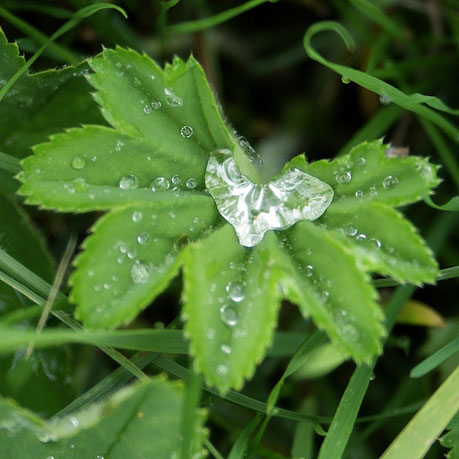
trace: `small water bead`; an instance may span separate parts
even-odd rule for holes
[[[391,175],[388,175],[383,181],[383,187],[386,189],[391,188],[397,184],[398,183],[398,179],[395,177]]]
[[[367,239],[367,236],[364,234],[359,234],[358,236],[357,234],[356,240],[363,241]]]
[[[370,238],[369,241],[371,243],[379,249],[382,245],[381,241],[375,238]]]
[[[193,134],[193,129],[191,126],[185,125],[187,126],[183,126],[180,130],[180,134],[183,138],[187,139],[191,137]]]
[[[72,159],[71,164],[72,168],[79,170],[83,169],[84,168],[86,164],[85,160],[81,157],[80,156],[76,156]]]
[[[143,112],[146,114],[150,114],[152,111],[152,110],[151,106],[147,105],[146,104],[143,108]]]
[[[136,255],[136,251],[134,250],[129,250],[127,253],[128,258],[133,259],[134,259]]]
[[[136,260],[132,266],[130,272],[131,278],[134,284],[142,284],[147,283],[153,270],[153,265],[148,262],[140,260]]]
[[[154,191],[165,191],[169,189],[170,188],[170,184],[169,180],[164,177],[157,177],[151,184],[151,190]]]
[[[222,344],[220,347],[220,348],[223,353],[228,355],[231,354],[232,350],[232,349],[229,345],[225,344]]]
[[[237,311],[232,307],[229,305],[224,305],[220,307],[220,316],[222,321],[227,325],[231,327],[236,326],[239,320]]]
[[[382,105],[388,105],[392,103],[392,99],[391,96],[386,93],[381,93],[379,100]]]
[[[153,101],[152,103],[151,101],[151,106],[154,110],[158,110],[160,109],[162,104],[161,103],[160,101]]]
[[[349,171],[345,171],[345,172],[338,173],[335,178],[336,178],[336,181],[340,184],[349,183],[352,179],[352,175]]]
[[[231,281],[227,284],[225,288],[228,295],[231,300],[235,302],[242,302],[245,297],[245,289],[246,285],[244,281],[240,280],[236,280],[238,281]]]
[[[314,269],[312,265],[307,265],[304,269],[305,276],[308,277],[312,277],[314,273]]]
[[[183,103],[182,99],[178,96],[171,90],[168,88],[164,88],[164,93],[166,97],[167,104],[172,107],[180,107],[184,104]]]
[[[120,179],[119,186],[120,188],[124,190],[130,190],[137,189],[139,185],[139,181],[137,177],[133,174],[129,174],[124,176]]]
[[[355,197],[359,199],[364,197],[364,192],[361,190],[357,190],[355,193]]]
[[[133,86],[137,88],[138,88],[142,87],[142,83],[141,80],[137,77],[133,77],[132,82]]]
[[[346,225],[345,229],[345,233],[349,236],[354,236],[356,235],[358,231],[355,225],[351,223],[350,223]]]
[[[194,189],[197,185],[197,183],[195,179],[193,178],[189,178],[186,183],[187,188],[192,189]]]
[[[123,146],[124,146],[124,142],[120,140],[117,140],[115,148],[115,150],[119,152],[119,150],[120,152]]]
[[[139,234],[137,238],[137,242],[140,244],[145,244],[149,241],[150,237],[148,233],[144,232],[140,234]]]
[[[376,187],[372,186],[374,187],[370,187],[369,192],[370,192],[370,196],[372,197],[376,197],[378,194]]]
[[[180,176],[176,175],[175,175],[171,178],[171,182],[175,185],[177,185],[181,183],[181,179]]]
[[[142,212],[140,211],[134,211],[132,214],[132,221],[135,222],[140,222],[142,220],[143,216]]]
[[[229,370],[228,366],[224,364],[220,364],[216,367],[216,371],[219,376],[225,376],[228,374]]]
[[[347,84],[351,83],[349,82],[351,81],[347,78],[343,76],[341,79],[342,83]]]
[[[366,164],[366,159],[364,157],[360,157],[357,161],[357,165],[361,167],[364,167]]]

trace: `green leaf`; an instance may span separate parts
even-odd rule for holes
[[[449,459],[459,459],[459,412],[452,420],[447,427],[448,433],[441,438],[440,441],[441,445],[446,448],[450,448],[449,453],[445,456]]]
[[[284,281],[288,298],[299,305],[300,310],[305,317],[311,316],[317,325],[326,331],[332,340],[346,356],[350,356],[358,362],[371,360],[374,355],[381,353],[381,339],[385,334],[382,322],[382,312],[376,301],[376,292],[370,285],[368,276],[362,271],[351,250],[344,245],[339,237],[308,222],[301,222],[285,232],[282,241],[283,249],[277,249],[276,263],[282,264],[285,274]]]
[[[451,198],[448,202],[442,205],[438,205],[432,201],[432,200],[429,196],[425,196],[427,197],[424,197],[425,202],[430,206],[439,210],[448,211],[455,211],[455,212],[459,211],[459,196],[455,196]]]
[[[99,220],[93,229],[94,234],[84,242],[84,251],[75,262],[77,269],[71,279],[73,287],[71,298],[77,305],[76,315],[89,327],[114,327],[130,321],[160,293],[166,288],[170,281],[178,272],[181,262],[180,249],[190,240],[194,240],[218,221],[218,214],[212,199],[202,196],[190,196],[186,199],[168,192],[169,197],[160,201],[127,207],[111,212]]]
[[[14,86],[5,96],[0,105],[0,150],[18,158],[22,158],[31,153],[29,148],[33,145],[44,141],[48,136],[61,130],[82,123],[102,123],[103,119],[89,93],[90,87],[85,78],[89,70],[87,64],[82,64],[76,67],[69,67],[59,70],[49,70],[32,74],[27,73],[23,75],[16,81]],[[8,81],[25,63],[24,58],[19,55],[19,50],[16,44],[9,43],[0,27],[0,87]],[[3,189],[15,189],[17,185],[6,172],[0,171],[0,179]]]
[[[334,190],[335,194],[334,201],[353,199],[363,202],[369,200],[373,200],[396,206],[418,201],[431,192],[430,190],[438,184],[439,180],[436,175],[439,166],[431,164],[424,158],[413,156],[392,158],[386,157],[385,152],[391,147],[380,139],[369,142],[364,142],[352,149],[348,155],[342,156],[331,161],[322,160],[309,164],[304,171],[319,178],[329,184]]]
[[[0,448],[3,454],[12,457],[60,457],[73,458],[92,457],[119,458],[172,457],[180,452],[180,443],[177,439],[180,432],[180,421],[184,398],[183,385],[157,378],[137,383],[116,393],[107,400],[98,404],[93,404],[82,410],[63,418],[55,418],[48,422],[20,408],[8,400],[0,400]],[[202,426],[204,418],[203,412],[197,411],[198,421],[192,447],[193,454],[201,454],[202,446],[206,433]]]
[[[398,212],[386,204],[375,200],[369,201],[353,199],[355,200],[342,200],[334,203],[320,220],[327,228],[338,232],[351,243],[356,257],[368,271],[374,271],[391,276],[399,282],[410,282],[418,285],[423,282],[434,283],[439,271],[431,250],[426,245],[424,241],[417,233],[415,227]]]
[[[184,306],[183,315],[186,320],[185,332],[190,339],[191,353],[195,356],[195,368],[203,373],[208,383],[217,386],[224,394],[230,387],[241,388],[244,380],[252,375],[256,365],[263,357],[267,346],[271,343],[276,322],[281,294],[279,287],[281,272],[271,261],[269,248],[264,240],[252,251],[241,246],[231,225],[226,225],[205,239],[189,246],[184,254]]]

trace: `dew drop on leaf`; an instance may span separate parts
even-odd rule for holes
[[[124,142],[120,140],[117,140],[115,150],[119,152],[119,150],[120,152],[123,146],[124,146]]]
[[[187,139],[191,137],[193,134],[193,129],[191,126],[185,125],[187,126],[183,126],[180,130],[180,134],[183,138]]]
[[[364,234],[360,234],[356,236],[356,240],[363,241],[367,239],[366,235]]]
[[[197,185],[197,183],[195,179],[193,178],[189,178],[186,183],[187,188],[192,189],[194,189]]]
[[[374,187],[370,187],[369,192],[370,192],[370,196],[372,197],[376,197],[378,194],[376,187],[372,186]]]
[[[122,177],[119,182],[119,186],[121,189],[128,190],[137,189],[139,185],[139,181],[137,177],[133,174],[129,174]]]
[[[220,315],[222,322],[231,327],[236,326],[239,320],[237,311],[231,306],[226,304],[220,307]]]
[[[141,232],[137,237],[137,242],[140,244],[146,244],[149,240],[150,237],[148,233],[144,232]]]
[[[341,172],[336,175],[336,181],[340,184],[348,183],[350,182],[352,178],[352,174],[348,171],[343,171],[345,172]]]
[[[312,277],[314,272],[314,269],[312,265],[307,265],[304,270],[306,277]]]
[[[225,376],[228,374],[229,370],[228,366],[224,364],[220,364],[216,367],[216,371],[219,376]]]
[[[137,77],[133,77],[132,82],[133,86],[137,88],[138,88],[142,87],[142,83],[141,80]]]
[[[364,167],[366,164],[366,159],[364,157],[360,157],[357,161],[357,165],[361,167]]]
[[[236,302],[242,302],[245,296],[245,289],[246,285],[244,281],[240,280],[235,280],[237,281],[231,281],[227,284],[225,288],[229,298],[233,301]]]
[[[388,175],[383,181],[383,187],[386,189],[391,188],[397,184],[398,183],[398,179],[395,177],[391,175]]]
[[[207,167],[205,180],[207,190],[213,197],[220,213],[234,228],[241,244],[247,247],[255,246],[262,240],[266,231],[273,229],[286,229],[301,220],[314,220],[320,217],[330,205],[333,198],[333,190],[328,184],[294,167],[287,169],[281,176],[266,184],[256,184],[240,172],[229,149],[220,149],[211,153]]]
[[[152,182],[150,186],[152,191],[165,191],[169,189],[170,187],[170,182],[164,177],[158,177]]]
[[[341,81],[345,84],[349,84],[350,82],[351,81],[347,78],[343,76],[341,79]]]
[[[181,183],[181,179],[178,175],[174,175],[171,179],[171,182],[175,185],[177,185]]]
[[[71,166],[75,169],[80,170],[84,168],[86,164],[85,160],[79,156],[75,156],[72,160],[71,162]]]
[[[146,114],[150,114],[152,111],[152,110],[151,106],[147,105],[146,104],[143,108],[143,112]]]
[[[361,190],[357,190],[355,193],[355,197],[359,199],[363,197],[364,196],[364,192]]]
[[[180,107],[184,104],[183,103],[182,99],[178,96],[171,90],[168,88],[164,88],[164,93],[166,97],[166,101],[169,106],[174,107]]]
[[[229,345],[225,344],[222,344],[220,347],[221,351],[225,354],[229,355],[232,351],[232,349]]]
[[[132,215],[132,221],[135,222],[140,222],[142,220],[143,216],[142,212],[140,211],[134,211]]]
[[[151,274],[153,270],[153,264],[140,260],[136,260],[132,266],[130,272],[131,278],[134,284],[142,284],[147,283]]]
[[[383,105],[388,105],[392,103],[392,99],[390,95],[383,92],[380,96],[379,99],[380,103]]]
[[[373,244],[376,248],[380,249],[382,245],[381,241],[375,238],[370,238],[369,242]]]
[[[354,224],[350,223],[346,225],[345,230],[346,234],[349,236],[354,236],[356,235],[358,231]]]
[[[151,101],[151,106],[154,110],[158,110],[160,109],[162,104],[161,103],[160,101],[153,101],[152,103]]]

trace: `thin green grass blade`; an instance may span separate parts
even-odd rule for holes
[[[233,445],[228,456],[228,459],[242,459],[245,457],[248,447],[250,438],[253,433],[260,423],[263,418],[262,414],[257,414],[251,422],[247,424],[245,428],[241,432],[238,437],[236,441]]]
[[[186,387],[185,401],[184,402],[182,411],[181,434],[182,438],[181,447],[181,459],[190,459],[192,456],[193,443],[196,427],[198,424],[198,408],[201,396],[202,388],[202,376],[191,371],[190,372]]]
[[[268,1],[271,2],[278,0],[249,0],[241,5],[231,8],[213,16],[196,20],[173,25],[166,28],[166,35],[189,33],[193,33],[214,27],[239,15]]]
[[[383,454],[380,459],[397,459],[402,458],[419,459],[423,458],[430,448],[433,443],[438,437],[459,409],[459,399],[457,391],[459,384],[459,366],[444,382],[415,416],[411,420]]]
[[[21,68],[16,74],[12,76],[8,82],[4,85],[0,91],[0,102],[8,91],[13,85],[27,70],[38,58],[47,47],[51,43],[77,25],[85,18],[90,16],[103,9],[114,9],[118,11],[127,18],[127,16],[124,10],[118,6],[106,3],[98,3],[96,4],[90,5],[77,11],[73,16],[50,37],[46,41],[37,51]]]
[[[420,363],[413,368],[410,373],[410,378],[418,378],[423,376],[428,373],[434,369],[447,359],[459,351],[459,337],[453,340]]]
[[[0,169],[4,170],[11,173],[15,174],[21,171],[20,160],[10,155],[0,152]]]
[[[49,39],[48,37],[37,29],[3,7],[0,5],[0,17],[12,24],[18,29],[24,33],[33,40],[40,45],[45,44]],[[79,55],[70,49],[57,43],[49,42],[47,46],[52,55],[61,62],[75,64],[81,60]]]
[[[355,50],[355,44],[354,40],[347,30],[339,23],[332,21],[325,21],[316,23],[307,29],[303,40],[303,44],[307,54],[310,58],[318,62],[339,74],[348,81],[352,81],[357,84],[379,95],[386,100],[394,103],[407,110],[411,111],[435,124],[442,129],[455,141],[459,138],[459,128],[437,112],[431,108],[454,115],[459,114],[459,110],[450,108],[437,98],[420,94],[416,94],[408,95],[391,85],[379,79],[364,72],[338,64],[333,63],[327,60],[312,47],[311,42],[312,37],[320,32],[327,31],[332,31],[338,34],[343,41],[349,51]]]
[[[327,435],[320,449],[318,459],[324,459],[332,458],[337,459],[342,457],[354,427],[358,413],[369,384],[373,370],[377,360],[375,358],[372,365],[362,365],[358,366],[350,380],[341,399]],[[415,286],[407,285],[397,288],[392,296],[386,309],[386,327],[388,336],[389,336],[398,315],[403,305],[411,296],[415,290]],[[436,221],[428,235],[427,239],[433,250],[438,250],[442,243],[453,229],[457,220],[455,214],[442,214]]]

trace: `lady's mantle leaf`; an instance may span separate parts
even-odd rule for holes
[[[94,234],[84,242],[84,251],[76,260],[77,269],[71,279],[73,286],[71,298],[77,305],[76,315],[89,327],[115,327],[130,321],[160,293],[165,289],[170,281],[178,272],[181,262],[180,251],[188,241],[196,239],[218,221],[219,217],[212,200],[204,196],[175,197],[171,192],[168,199],[151,203],[126,207],[112,212],[101,218],[94,227]]]
[[[119,458],[171,457],[178,456],[180,449],[179,435],[182,409],[184,401],[184,391],[181,384],[173,383],[158,378],[139,383],[120,391],[101,404],[94,404],[65,418],[58,418],[48,422],[6,400],[0,400],[0,449],[5,457],[50,457],[75,459],[92,457]],[[205,414],[200,410],[197,414],[198,424],[193,443],[193,457],[202,457],[201,452],[206,433],[202,426]]]
[[[246,249],[240,245],[232,227],[228,224],[205,239],[191,245],[185,250],[184,273],[185,282],[184,293],[184,316],[186,320],[185,330],[191,341],[191,350],[195,357],[195,364],[198,370],[204,373],[207,381],[225,392],[231,387],[241,388],[244,378],[250,377],[272,339],[274,328],[276,324],[281,294],[279,288],[282,272],[270,259],[270,252],[263,241],[253,250]]]
[[[355,199],[361,202],[369,200],[375,200],[394,206],[398,206],[419,200],[430,193],[432,188],[439,184],[439,180],[436,174],[438,166],[432,164],[424,158],[413,156],[393,158],[387,157],[386,153],[390,146],[383,143],[381,139],[369,142],[365,142],[353,148],[349,154],[330,161],[322,160],[312,163],[304,167],[304,171],[326,182],[335,190],[335,201],[342,199]]]
[[[320,221],[326,225],[327,229],[339,231],[341,235],[345,235],[355,248],[355,254],[369,271],[373,271],[388,275],[401,282],[409,282],[417,284],[424,282],[433,283],[438,271],[438,266],[430,250],[416,232],[415,227],[398,212],[382,202],[372,201],[342,200],[332,205]]]
[[[272,247],[276,262],[282,265],[286,275],[284,281],[288,298],[298,304],[304,316],[311,316],[319,327],[324,329],[345,355],[353,357],[357,362],[370,361],[373,356],[381,352],[381,337],[385,334],[382,322],[382,312],[376,301],[376,292],[369,282],[369,278],[357,263],[353,253],[332,233],[320,228],[310,222],[301,222],[285,232],[281,241],[282,249]]]

